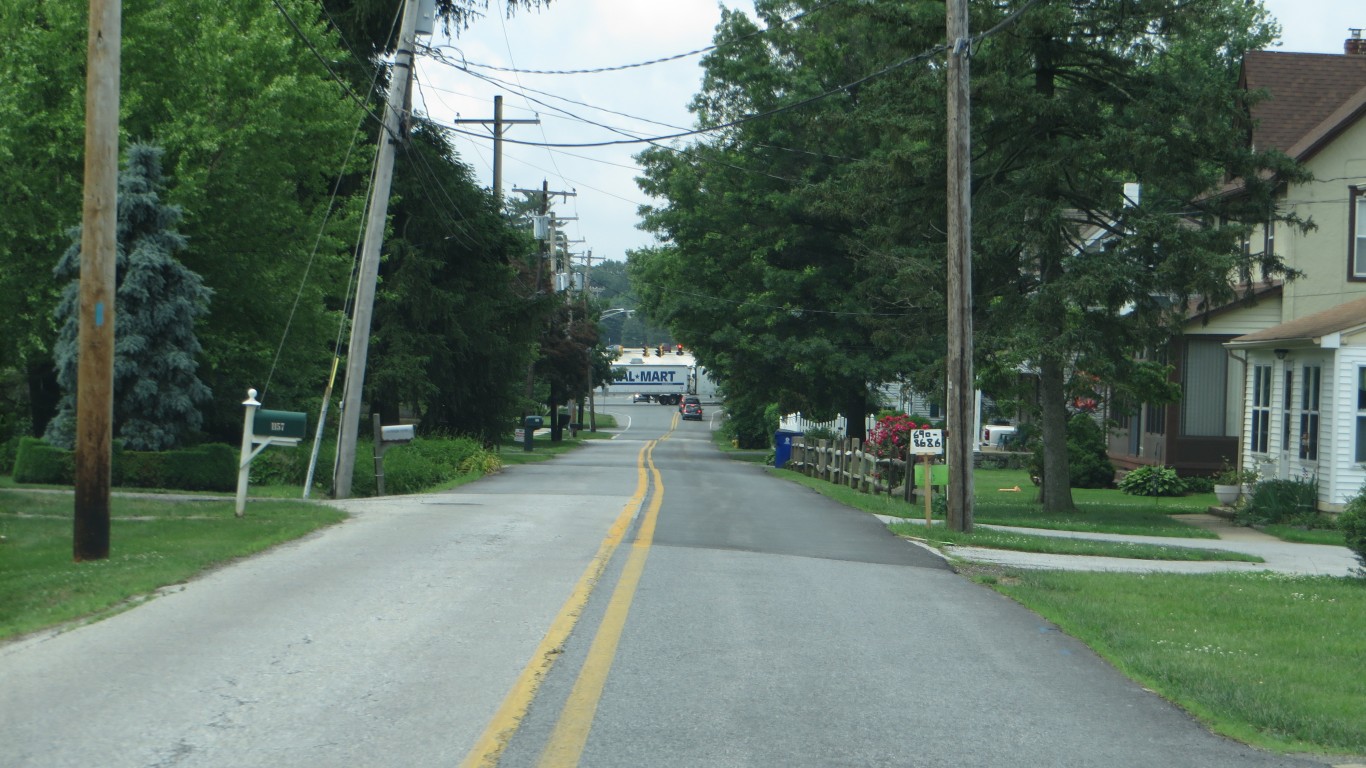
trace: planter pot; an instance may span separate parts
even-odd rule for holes
[[[1236,485],[1214,485],[1214,492],[1220,504],[1227,506],[1231,505],[1236,502],[1242,490],[1240,486]]]

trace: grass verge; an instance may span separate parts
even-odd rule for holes
[[[1340,530],[1320,528],[1308,529],[1298,526],[1282,524],[1257,525],[1258,530],[1288,542],[1301,543],[1346,546],[1345,536]]]
[[[546,461],[580,447],[585,441],[599,439],[609,439],[611,434],[582,432],[576,437],[570,437],[566,429],[561,442],[552,442],[549,434],[537,435],[533,440],[533,452],[525,452],[522,443],[508,443],[502,446],[498,456],[504,466],[519,465]]]
[[[232,501],[171,501],[155,499],[115,497],[111,499],[111,556],[107,560],[81,563],[72,562],[72,496],[68,494],[34,494],[0,490],[0,640],[74,620],[106,615],[132,605],[133,600],[168,585],[182,582],[211,567],[261,551],[342,520],[345,514],[329,506],[295,501],[255,501],[248,505],[246,518],[235,518]]]
[[[736,447],[723,429],[714,429],[711,433],[711,439],[716,448],[732,460],[762,464],[769,463],[774,453],[773,449],[744,449]]]
[[[1089,645],[1127,675],[1190,711],[1219,733],[1271,750],[1366,755],[1366,675],[1362,675],[1361,627],[1366,626],[1366,580],[1287,576],[1267,573],[1202,575],[1086,573],[1002,570],[969,565],[962,570],[1057,624],[1064,631]]]
[[[1026,473],[1009,470],[977,470],[974,474],[974,522],[1028,528],[1136,535],[1216,539],[1216,534],[1173,519],[1169,515],[1205,510],[1197,501],[1181,499],[1160,499],[1163,503],[1154,505],[1151,498],[1135,504],[1132,497],[1115,490],[1093,491],[1074,491],[1078,509],[1069,513],[1046,513],[1035,501],[1032,487],[1017,492],[996,490],[1016,487],[1021,476],[1028,484]],[[907,518],[923,518],[923,505],[905,502],[898,498],[866,494],[788,470],[771,470],[777,475],[809,487],[843,504],[874,513]]]
[[[1077,555],[1172,561],[1228,561],[1258,563],[1265,562],[1262,557],[1236,552],[1198,548],[1139,543],[1103,541],[1023,534],[979,528],[968,534],[952,531],[938,525],[927,532],[923,525],[905,523],[890,525],[890,530],[898,535],[921,540],[935,547],[950,546],[968,546],[1046,554]]]

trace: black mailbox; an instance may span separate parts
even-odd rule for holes
[[[524,418],[524,426],[529,429],[538,429],[543,427],[544,421],[542,417],[537,415],[531,415]]]

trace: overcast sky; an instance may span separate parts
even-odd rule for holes
[[[504,95],[504,119],[540,119],[540,125],[511,125],[505,131],[503,174],[505,195],[515,188],[539,188],[545,179],[552,190],[577,191],[577,196],[555,203],[556,215],[579,218],[565,225],[576,253],[591,249],[595,258],[624,259],[626,251],[651,244],[652,236],[636,228],[638,206],[648,201],[633,182],[639,171],[632,159],[646,144],[631,144],[594,148],[544,148],[513,143],[584,143],[624,139],[615,129],[637,137],[666,135],[693,124],[686,106],[700,85],[699,54],[668,62],[604,73],[555,75],[504,72],[471,66],[472,71],[506,83],[501,86],[424,57],[418,65],[419,99],[433,119],[492,119],[494,94]],[[522,70],[579,70],[630,65],[708,47],[722,6],[753,11],[750,0],[555,0],[546,9],[505,18],[495,10],[460,34],[459,40],[432,39],[451,60]],[[1349,27],[1366,27],[1366,4],[1359,0],[1263,0],[1283,27],[1281,50],[1341,54]],[[456,148],[486,186],[492,185],[492,144],[488,127],[462,124],[461,128],[483,137],[457,137]]]

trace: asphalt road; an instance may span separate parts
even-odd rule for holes
[[[0,646],[0,766],[519,766],[1293,766],[1319,763],[1268,755],[1211,735],[1190,717],[1124,678],[1080,644],[1018,605],[950,572],[937,557],[894,538],[874,519],[723,456],[709,444],[707,422],[675,422],[674,408],[612,401],[628,430],[548,463],[518,467],[448,494],[348,502],[354,517],[341,526],[206,576],[102,623]]]

